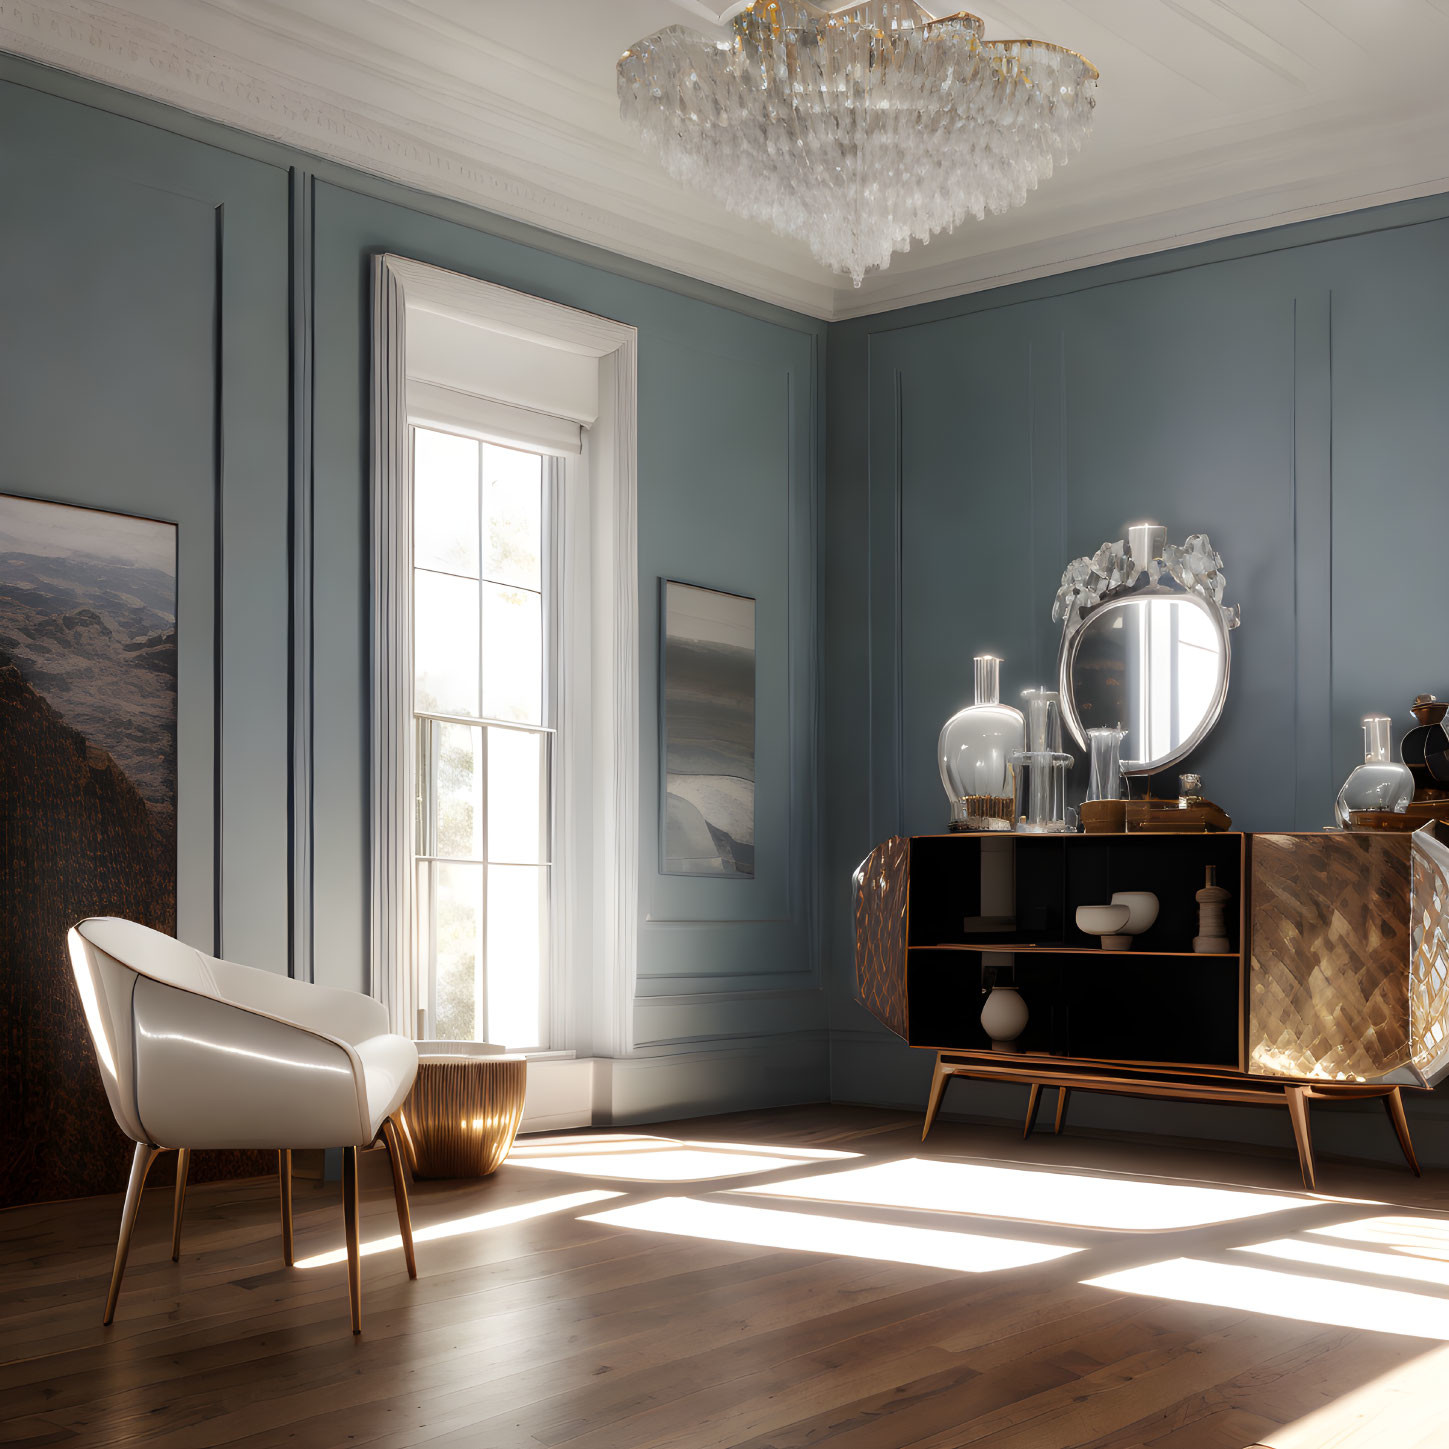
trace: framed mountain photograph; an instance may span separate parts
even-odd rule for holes
[[[112,1191],[125,1181],[126,1144],[112,1128],[65,946],[67,929],[87,915],[119,915],[172,934],[176,926],[177,834],[177,528],[172,523],[0,494],[0,920],[0,1009],[5,1043],[0,1080],[7,1108],[0,1131],[0,1204]]]

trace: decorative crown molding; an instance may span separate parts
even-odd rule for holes
[[[1019,211],[937,237],[854,288],[815,263],[806,249],[679,187],[628,142],[605,70],[527,52],[416,0],[247,0],[0,0],[0,47],[362,171],[775,305],[831,320],[877,313],[1208,240],[1449,190],[1449,92],[1414,82],[1433,64],[1430,46],[1401,82],[1379,82],[1357,62],[1326,61],[1343,36],[1307,12],[1297,23],[1302,56],[1222,21],[1206,0],[1184,0],[1172,12],[1202,31],[1197,77],[1236,69],[1212,111],[1158,135],[1140,76],[1124,75],[1120,92],[1107,83],[1092,153]],[[1144,75],[1181,52],[1177,29],[1146,16],[1132,56]],[[681,23],[707,29],[725,26],[740,0],[669,0]],[[611,33],[592,0],[550,0],[560,25],[588,16],[593,44]],[[1399,28],[1445,22],[1430,0],[1420,0]],[[1094,50],[1113,36],[1083,7],[1080,26]],[[1366,78],[1344,91],[1344,76]]]

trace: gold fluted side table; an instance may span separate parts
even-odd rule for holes
[[[431,1052],[420,1048],[419,1072],[411,1092],[399,1114],[404,1152],[412,1175],[419,1179],[481,1177],[493,1173],[511,1150],[524,1110],[527,1058],[517,1055],[477,1055]]]

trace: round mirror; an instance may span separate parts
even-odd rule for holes
[[[1228,687],[1230,646],[1221,612],[1197,595],[1151,590],[1128,597],[1106,600],[1089,612],[1062,643],[1060,690],[1064,716],[1078,743],[1086,748],[1086,730],[1098,726],[1119,726],[1126,731],[1121,748],[1123,774],[1154,774],[1187,756],[1207,735],[1221,715]]]

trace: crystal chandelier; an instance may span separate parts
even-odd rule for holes
[[[965,12],[933,20],[914,0],[863,0],[833,12],[802,0],[755,0],[733,20],[733,40],[716,41],[675,25],[634,44],[617,63],[622,118],[675,179],[715,196],[730,210],[805,242],[820,262],[860,283],[868,268],[887,266],[893,254],[965,220],[1016,206],[1080,145],[1089,131],[1098,71],[1076,52],[1035,40],[986,41],[982,20]]]

